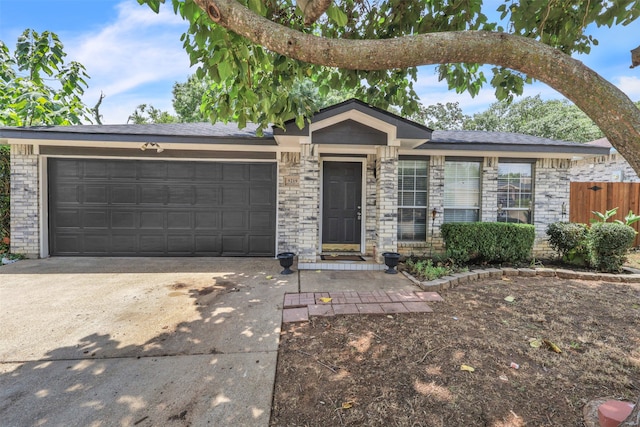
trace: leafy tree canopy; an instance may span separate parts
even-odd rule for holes
[[[11,126],[52,125],[61,125],[80,124],[84,120],[90,120],[91,112],[83,103],[80,98],[87,86],[86,80],[89,78],[83,65],[74,61],[65,64],[64,58],[66,54],[63,50],[63,45],[56,34],[48,31],[41,33],[28,29],[18,38],[15,51],[12,53],[4,42],[0,41],[0,125]],[[49,85],[50,80],[55,86]]]
[[[476,94],[481,86],[488,82],[495,88],[498,99],[507,99],[521,92],[524,83],[534,78],[546,83],[575,104],[591,118],[636,171],[640,172],[640,112],[624,93],[579,61],[570,57],[572,53],[587,53],[596,41],[585,32],[589,26],[625,25],[640,17],[640,0],[588,1],[505,0],[497,7],[498,19],[491,18],[481,0],[370,0],[298,0],[300,10],[289,0],[172,0],[173,10],[189,21],[190,27],[182,39],[193,64],[199,64],[198,77],[205,74],[224,87],[224,95],[203,106],[213,120],[235,120],[241,125],[250,119],[264,127],[271,122],[279,124],[295,115],[298,126],[304,125],[304,116],[311,113],[311,106],[288,96],[292,83],[306,77],[314,79],[321,91],[353,89],[358,97],[381,108],[395,105],[405,117],[417,113],[419,104],[413,86],[418,65],[440,64],[440,77],[446,80],[451,88]],[[157,11],[164,0],[137,0]],[[485,76],[479,64],[493,65],[491,76]]]
[[[465,123],[464,128],[470,130],[478,130],[512,132],[525,134],[554,139],[581,142],[588,142],[602,137],[603,133],[588,116],[574,105],[565,100],[552,100],[544,101],[538,96],[525,98],[515,103],[498,102],[491,105],[488,110],[474,115],[472,119]]]
[[[417,74],[416,67],[394,67],[392,63],[387,69],[372,70],[336,68],[299,61],[274,52],[214,23],[206,9],[216,15],[220,2],[200,0],[172,0],[174,11],[190,22],[190,29],[181,37],[193,65],[198,64],[197,77],[202,78],[206,75],[219,86],[222,97],[204,97],[203,110],[208,112],[212,120],[236,120],[240,125],[250,120],[265,126],[270,122],[278,124],[295,116],[299,125],[303,124],[302,116],[308,116],[316,107],[306,99],[294,99],[289,93],[297,82],[311,78],[323,96],[332,89],[352,91],[354,96],[384,109],[394,105],[402,115],[411,116],[419,112],[419,99],[413,87]],[[519,1],[507,0],[489,15],[500,15],[500,20],[490,20],[480,0],[437,1],[409,0],[370,1],[366,0],[306,1],[300,4],[325,3],[326,14],[310,25],[305,24],[302,10],[291,0],[237,0],[255,14],[303,33],[334,39],[389,39],[409,35],[449,31],[479,30],[510,33],[535,39],[567,53],[587,53],[597,41],[584,31],[591,24],[599,25],[628,24],[640,15],[640,3],[636,0],[624,0],[613,2],[585,2],[581,0],[569,0],[557,3],[540,0]],[[498,100],[512,99],[513,95],[522,93],[524,83],[531,80],[523,74],[500,66],[493,67],[489,77],[477,63],[445,63],[439,66],[439,76],[458,92],[468,91],[474,96],[487,81],[494,86]],[[157,11],[164,0],[137,0]]]

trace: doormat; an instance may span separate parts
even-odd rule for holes
[[[323,260],[332,261],[364,261],[366,260],[362,257],[358,255],[321,255],[321,259]]]

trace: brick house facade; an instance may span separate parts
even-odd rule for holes
[[[608,153],[604,148],[515,134],[468,131],[436,131],[353,99],[319,111],[302,130],[292,122],[258,139],[253,128],[238,130],[230,126],[202,124],[76,126],[72,127],[0,128],[0,143],[11,144],[12,178],[12,251],[32,257],[66,256],[272,256],[280,252],[296,252],[300,268],[314,268],[322,253],[352,252],[379,259],[382,252],[433,253],[443,251],[439,229],[444,221],[504,221],[533,223],[536,229],[535,252],[546,252],[545,226],[561,219],[568,205],[571,158],[588,158]]]

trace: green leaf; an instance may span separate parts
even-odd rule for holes
[[[328,17],[335,22],[338,26],[343,27],[347,24],[348,18],[346,14],[339,8],[338,8],[333,2],[326,12]]]

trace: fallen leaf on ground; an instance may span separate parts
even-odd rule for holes
[[[557,345],[550,341],[544,338],[543,343],[549,347],[549,349],[557,353],[562,353],[562,351]]]
[[[537,348],[541,347],[542,343],[542,340],[535,338],[533,338],[529,340],[530,347]]]
[[[513,303],[515,299],[516,298],[510,295],[506,297],[505,296],[504,300],[511,303],[512,301]]]
[[[476,369],[468,365],[463,364],[462,366],[461,364],[460,370],[465,371],[472,372],[476,371],[474,370]]]
[[[331,302],[332,298],[328,297],[323,297],[319,298],[320,301],[324,303],[326,303]]]
[[[511,281],[511,279],[507,277],[502,277],[502,280],[505,281]]]
[[[352,408],[353,404],[353,402],[352,401],[342,402],[342,409],[348,409]]]
[[[267,278],[266,279],[270,280],[274,277],[270,275],[269,275],[265,277]]]

